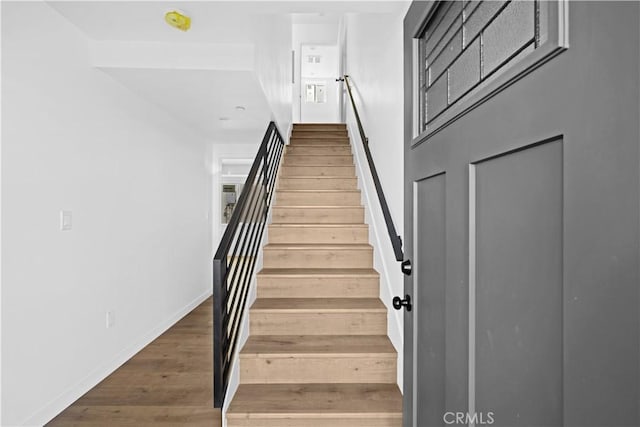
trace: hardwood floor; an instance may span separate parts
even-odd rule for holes
[[[196,426],[221,427],[221,411],[213,408],[212,389],[213,374],[212,333],[213,318],[212,311],[212,300],[208,299],[95,387],[80,398],[47,425],[52,427],[85,426]]]

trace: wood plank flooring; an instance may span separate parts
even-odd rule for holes
[[[213,409],[213,366],[212,342],[213,330],[212,300],[208,299],[155,340],[103,381],[80,398],[47,425],[51,427],[98,426],[192,426],[221,427],[221,414],[219,409]]]

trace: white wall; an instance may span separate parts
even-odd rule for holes
[[[157,107],[141,100],[106,74],[89,66],[86,37],[44,3],[2,3],[2,316],[2,426],[39,425],[47,421],[211,293],[207,211],[209,207],[210,182],[205,161],[205,143]],[[73,230],[59,231],[59,210],[73,211]],[[109,329],[105,328],[106,310],[115,311],[115,326]]]
[[[330,77],[335,79],[338,71],[338,45],[327,45],[303,44],[301,47],[301,76],[308,78],[326,78]],[[320,63],[309,63],[306,57],[310,55],[316,55],[320,56]]]
[[[354,87],[354,96],[369,141],[369,145],[395,226],[399,234],[403,235],[403,44],[402,36],[404,16],[409,2],[394,14],[347,15],[347,31],[346,74],[351,76]],[[388,326],[389,335],[398,353],[398,383],[402,390],[402,374],[403,312],[392,309],[391,302],[394,295],[403,295],[403,276],[400,271],[400,265],[396,261],[360,139],[351,104],[346,107],[349,131],[354,147],[358,175],[366,209],[366,219],[370,227],[370,240],[374,246],[374,265],[381,275],[381,298],[389,309]]]
[[[292,41],[291,20],[290,16],[270,15],[251,17],[254,21],[255,52],[256,56],[254,64],[254,69],[263,89],[272,112],[272,116],[284,138],[288,140],[289,129],[292,121],[292,66],[291,59]]]

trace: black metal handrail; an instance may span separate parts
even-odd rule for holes
[[[234,353],[238,344],[239,332],[258,253],[267,218],[275,184],[276,177],[284,146],[284,141],[274,122],[270,122],[247,178],[240,196],[213,260],[214,348],[214,407],[222,408],[229,380],[230,371]]]
[[[364,130],[355,102],[352,91],[350,79],[349,75],[345,75],[341,80],[345,82],[357,124],[359,132],[376,191],[385,221],[387,229],[391,242],[396,260],[403,263],[403,272],[407,274],[404,263],[404,256],[402,248],[402,239],[397,233],[389,209],[377,172],[369,147],[369,142]]]

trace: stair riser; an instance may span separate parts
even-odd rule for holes
[[[287,149],[287,154],[298,155],[348,155],[352,154],[350,146],[346,145],[338,145],[316,146],[304,146],[297,145],[293,146],[289,146]]]
[[[240,363],[240,377],[241,383],[249,384],[268,383],[396,383],[396,357],[382,357],[301,357],[293,355],[289,357],[242,357]]]
[[[320,136],[327,138],[347,138],[348,134],[347,130],[326,130],[322,131],[306,130],[300,130],[296,129],[292,131],[291,138],[316,138]]]
[[[283,166],[280,170],[280,176],[283,178],[294,176],[335,176],[355,178],[355,166],[351,165],[352,166]]]
[[[386,312],[319,312],[291,313],[286,310],[278,311],[252,311],[250,315],[250,334],[255,335],[373,335],[387,334],[387,328]]]
[[[288,154],[284,156],[284,165],[289,166],[314,165],[353,165],[353,157],[350,155],[320,155],[316,156],[302,155],[290,155]]]
[[[299,224],[303,223],[310,224],[337,224],[360,223],[364,223],[364,208],[360,207],[337,208],[333,209],[317,208],[289,208],[274,206],[272,219],[273,223],[292,223]]]
[[[357,190],[357,178],[289,178],[283,177],[278,180],[277,189],[282,190]]]
[[[316,130],[320,131],[331,130],[347,130],[347,127],[345,123],[338,123],[332,122],[330,123],[297,123],[293,124],[293,130]]]
[[[322,130],[327,129],[335,129],[342,130],[347,128],[346,123],[293,123],[293,130],[300,129],[318,129]]]
[[[257,275],[257,294],[258,298],[376,298],[379,296],[379,278],[375,277],[364,277],[360,278],[354,277],[307,277],[265,276]]]
[[[328,418],[324,417],[312,418],[307,418],[293,413],[281,418],[271,416],[267,418],[252,417],[238,418],[228,416],[227,427],[402,427],[402,417],[400,413],[397,417],[381,417],[371,418],[367,417],[363,414],[356,418],[352,414],[347,418]]]
[[[276,196],[277,204],[281,206],[361,206],[361,196],[359,191],[348,191],[324,193],[322,192],[297,192],[279,191]]]
[[[270,226],[268,233],[269,243],[320,243],[324,244],[329,243],[368,243],[368,227],[333,227],[327,228],[321,227],[299,226],[284,227]]]
[[[324,133],[311,133],[308,135],[299,135],[295,134],[291,136],[290,140],[290,144],[288,147],[308,144],[315,145],[333,145],[350,146],[350,138],[346,135],[328,135]]]
[[[372,249],[343,249],[339,250],[319,249],[278,250],[270,249],[265,249],[264,254],[264,268],[298,268],[302,267],[307,268],[373,268],[373,253]]]
[[[296,147],[306,147],[328,145],[337,146],[350,147],[350,143],[348,138],[325,138],[320,136],[316,138],[294,138],[290,139],[290,143],[287,148]]]

